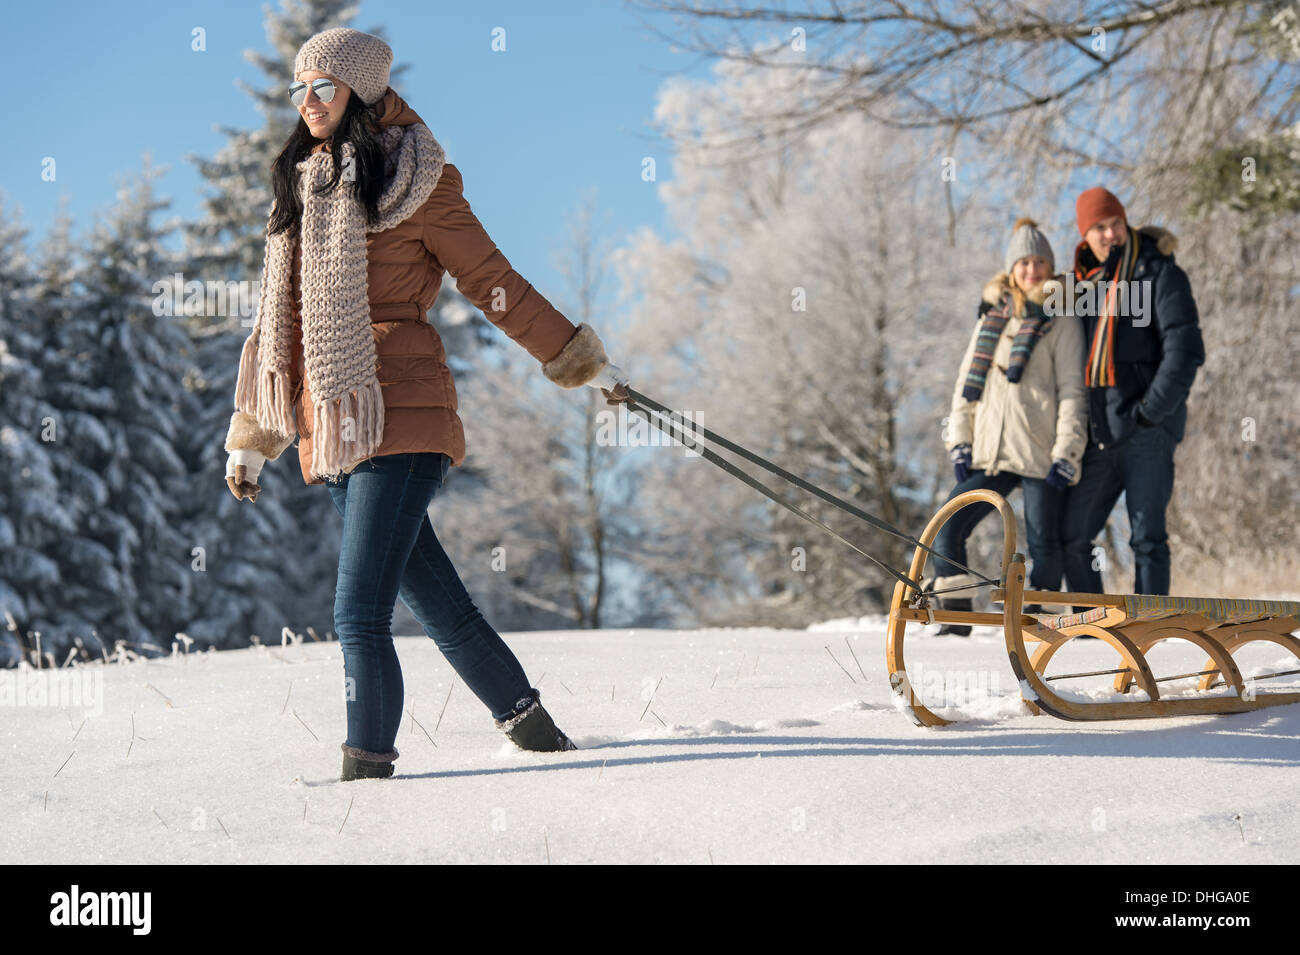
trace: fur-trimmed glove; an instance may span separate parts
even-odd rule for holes
[[[255,502],[260,486],[256,483],[263,464],[268,460],[275,460],[293,441],[293,435],[284,435],[261,427],[252,415],[237,410],[232,415],[224,449],[229,452],[226,473],[226,483],[237,499],[248,499]]]
[[[545,376],[562,387],[571,389],[585,384],[600,389],[610,404],[617,404],[627,400],[626,386],[628,379],[625,373],[610,363],[602,343],[594,330],[584,322],[579,324],[575,333],[556,356],[543,364],[542,369]]]

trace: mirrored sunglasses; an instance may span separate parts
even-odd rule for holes
[[[322,103],[330,103],[334,97],[336,90],[336,86],[330,79],[322,77],[312,81],[311,88]],[[307,84],[303,82],[294,82],[289,88],[288,93],[292,104],[296,107],[302,106],[307,97]]]

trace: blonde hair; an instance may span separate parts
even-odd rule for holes
[[[1025,311],[1026,295],[1029,290],[1021,288],[1014,274],[1014,262],[1012,267],[1008,272],[1008,281],[1015,309],[1017,314],[1023,315]],[[1023,216],[1017,219],[1012,228],[1013,234],[1023,226],[1027,226],[1038,231],[1038,223],[1031,218]],[[1050,272],[1051,263],[1048,262]]]

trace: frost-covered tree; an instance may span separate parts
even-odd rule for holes
[[[1276,84],[1288,93],[1285,112],[1275,120],[1260,112],[1255,88],[1235,118],[1232,146],[1221,146],[1223,136],[1212,142],[1199,162],[1199,174],[1191,188],[1197,211],[1238,213],[1250,227],[1259,228],[1275,217],[1293,216],[1300,212],[1300,85],[1293,79],[1300,68],[1300,4],[1292,0],[1269,0],[1253,5],[1253,18],[1238,28],[1246,41],[1242,58],[1269,65],[1272,76],[1290,76],[1293,82]],[[1232,77],[1237,88],[1248,82],[1249,72],[1239,71]]]
[[[1038,131],[1047,155],[1070,166],[1090,162],[1122,164],[1132,129],[1104,107],[1117,91],[1141,90],[1143,113],[1167,107],[1158,93],[1175,81],[1199,106],[1210,107],[1222,83],[1234,77],[1253,87],[1248,113],[1259,134],[1269,141],[1294,124],[1300,68],[1300,7],[1292,0],[1040,0],[1033,3],[989,3],[984,0],[801,0],[777,5],[738,0],[635,0],[677,48],[782,75],[788,95],[744,103],[725,133],[731,143],[757,148],[855,113],[880,120],[901,133],[927,128],[980,136],[1010,128]],[[1152,52],[1175,42],[1181,54],[1173,64]]]
[[[855,114],[813,131],[804,140],[764,154],[728,148],[736,117],[751,105],[789,95],[781,74],[727,62],[710,81],[670,83],[661,94],[656,117],[678,145],[672,180],[659,188],[680,238],[668,241],[644,231],[622,252],[621,268],[634,299],[628,351],[634,386],[690,418],[915,534],[946,480],[941,428],[957,364],[971,330],[980,288],[1000,260],[998,218],[981,194],[962,197],[955,208],[961,239],[950,246],[942,141],[915,135],[904,137]],[[685,622],[806,623],[809,618],[877,609],[893,581],[838,541],[679,447],[653,455],[654,486],[639,498],[655,504],[638,512],[646,530],[644,567],[655,586],[676,592]],[[896,566],[906,563],[907,546],[738,461],[791,501],[827,521],[860,548]]]
[[[1175,493],[1169,516],[1177,591],[1238,595],[1291,593],[1297,566],[1289,534],[1300,514],[1293,477],[1300,454],[1300,384],[1275,370],[1295,365],[1294,317],[1300,280],[1295,151],[1300,10],[1294,3],[1233,1],[1222,3],[1048,5],[1030,16],[1023,6],[900,4],[875,12],[867,5],[802,4],[803,9],[667,4],[703,24],[762,23],[766,45],[704,39],[700,47],[724,57],[720,77],[765,73],[773,79],[734,93],[724,79],[702,92],[686,81],[670,87],[660,104],[664,128],[687,159],[665,196],[680,190],[684,240],[671,244],[649,237],[630,254],[651,302],[643,326],[649,349],[664,336],[663,315],[699,315],[715,324],[741,324],[727,307],[764,286],[762,267],[797,268],[821,239],[799,232],[802,209],[789,207],[776,227],[789,252],[776,261],[754,254],[734,265],[734,245],[757,232],[745,219],[770,219],[753,193],[777,189],[783,177],[756,162],[794,150],[797,168],[824,176],[821,157],[807,150],[817,133],[863,114],[885,120],[889,131],[858,145],[882,158],[912,149],[923,158],[894,169],[950,162],[954,174],[941,194],[916,191],[926,178],[866,162],[859,189],[827,177],[824,195],[841,189],[842,208],[825,208],[825,237],[864,235],[841,217],[862,208],[880,209],[867,233],[884,239],[871,264],[922,256],[917,301],[938,302],[958,285],[954,321],[969,328],[979,283],[998,261],[1010,222],[1021,213],[1039,219],[1055,244],[1058,269],[1069,269],[1077,241],[1073,200],[1083,188],[1102,183],[1124,199],[1131,225],[1162,225],[1179,235],[1178,261],[1192,280],[1208,354],[1189,399],[1188,435],[1178,451]],[[898,381],[895,407],[916,424],[881,428],[881,400],[866,404],[874,435],[899,449],[935,447],[920,438],[919,422],[942,415],[957,360],[921,323],[911,327],[936,349],[923,362],[911,363],[895,351],[910,329],[885,322],[885,365],[863,358],[862,368],[910,369],[912,382]],[[815,425],[799,393],[771,408],[766,380],[754,400],[765,428],[789,407],[791,443]],[[720,558],[701,563],[722,589],[748,566],[738,552],[734,564]],[[829,375],[813,362],[809,382],[828,377],[854,389],[850,368],[832,354]],[[697,339],[670,354],[670,366],[693,370],[702,351]],[[725,171],[713,191],[695,187],[695,164]],[[1128,586],[1122,545],[1106,578],[1110,590]],[[950,251],[924,245],[936,219],[946,219]],[[903,502],[925,499],[904,470],[898,482]],[[720,534],[742,516],[703,508]],[[807,25],[805,50],[793,50],[785,30]],[[1091,26],[1107,24],[1104,56],[1092,47]],[[1122,503],[1105,540],[1124,538]],[[965,59],[983,60],[996,47],[989,69],[962,70]],[[874,15],[896,20],[896,29],[872,30]],[[881,304],[873,292],[866,308],[844,314],[872,314]],[[841,458],[872,463],[845,444]],[[936,492],[951,479],[936,467]],[[785,348],[809,347],[798,335]],[[841,41],[866,36],[867,46]]]
[[[1300,379],[1290,371],[1300,362],[1296,317],[1300,302],[1300,204],[1255,202],[1238,172],[1236,182],[1225,180],[1220,203],[1189,210],[1187,200],[1201,184],[1197,160],[1223,143],[1225,129],[1245,133],[1266,128],[1257,116],[1257,77],[1243,70],[1218,85],[1212,98],[1180,84],[1177,69],[1190,38],[1173,34],[1151,55],[1164,64],[1168,83],[1157,94],[1170,108],[1151,117],[1133,173],[1125,181],[1133,225],[1150,222],[1168,227],[1179,236],[1178,263],[1187,272],[1198,309],[1207,356],[1189,395],[1187,434],[1177,453],[1175,492],[1169,515],[1175,592],[1265,597],[1293,595],[1299,566],[1294,533],[1300,521],[1300,488],[1295,479],[1300,460]],[[1294,161],[1289,168],[1261,166],[1254,186],[1267,195],[1280,200],[1298,179]]]

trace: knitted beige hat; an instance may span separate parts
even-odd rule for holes
[[[294,63],[294,76],[306,70],[313,70],[328,74],[346,83],[366,105],[372,105],[382,97],[388,86],[390,68],[393,58],[393,52],[386,42],[374,35],[348,28],[339,27],[320,32],[306,41],[297,53]]]

